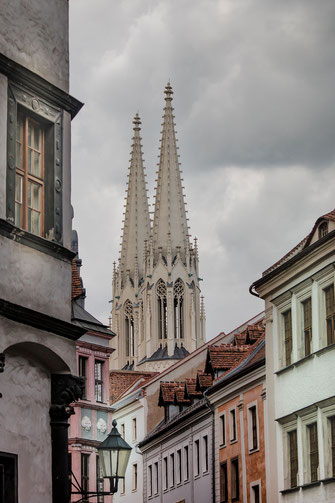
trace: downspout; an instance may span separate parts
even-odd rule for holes
[[[207,397],[206,396],[207,402],[206,400],[206,405],[209,409],[212,415],[212,492],[213,496],[212,503],[215,503],[215,496],[216,492],[215,481],[215,414],[213,409]],[[205,390],[204,394],[204,396],[206,392]]]
[[[253,291],[254,286],[255,288],[255,283],[253,283],[249,288],[249,292],[250,294],[259,298],[260,298],[259,294],[258,293]]]

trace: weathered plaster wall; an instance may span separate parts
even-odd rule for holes
[[[0,74],[0,218],[5,218],[6,212],[5,202],[6,194],[6,167],[7,145],[7,79],[4,75]]]
[[[63,90],[68,92],[69,82],[68,24],[68,0],[1,0],[0,32],[0,52],[44,78]]]
[[[31,348],[37,355],[38,352],[41,363],[48,367],[51,372],[60,373],[70,373],[76,375],[76,358],[73,341],[64,338],[20,323],[15,322],[6,318],[0,316],[0,353],[5,351],[10,347],[16,344],[20,344],[25,343],[26,345],[30,343],[39,345]],[[8,373],[6,365],[4,374],[0,375],[0,387],[1,389],[3,376]],[[57,356],[50,355],[55,352]],[[1,398],[0,400],[0,408],[1,406]]]
[[[0,379],[0,389],[3,396],[0,400],[0,421],[1,427],[0,450],[18,455],[19,503],[51,503],[51,441],[49,409],[50,405],[50,377],[47,371],[34,361],[12,354],[7,354],[5,370]]]
[[[57,259],[0,235],[0,296],[11,302],[69,321],[71,317],[71,264]]]

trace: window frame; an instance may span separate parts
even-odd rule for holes
[[[88,385],[87,387],[88,382],[87,373],[88,363],[89,357],[84,355],[80,354],[78,356],[78,376],[83,378],[84,385],[83,389],[82,398],[83,400],[87,400],[88,392],[87,394],[88,389]],[[82,373],[82,367],[81,363],[84,363],[84,373]]]
[[[12,465],[11,469],[14,475],[10,477],[10,478],[12,485],[12,494],[9,495],[14,497],[10,500],[14,503],[18,503],[18,455],[1,451],[0,452],[0,462],[1,466],[6,465]],[[4,470],[4,480],[6,475]]]
[[[183,450],[184,457],[184,461],[186,469],[184,475],[184,482],[188,481],[190,480],[190,476],[189,457],[189,445],[184,445]]]
[[[228,501],[228,474],[227,461],[220,462],[220,503],[227,503]],[[223,480],[222,473],[223,472],[225,479],[225,484],[223,484]]]
[[[17,121],[20,114],[38,122],[44,129],[44,203],[43,212],[44,227],[42,235],[33,234],[37,239],[44,238],[62,245],[63,241],[63,141],[62,133],[63,127],[63,111],[52,104],[37,94],[33,93],[20,84],[9,81],[8,86],[8,110],[7,133],[7,161],[6,184],[6,220],[15,227],[15,191],[16,169],[16,153]],[[43,239],[38,242],[43,251],[52,254]],[[29,246],[36,247],[38,241],[29,239],[23,242]],[[20,228],[24,233],[32,234],[25,229]]]
[[[99,403],[104,403],[104,361],[99,359],[95,359],[94,362],[94,377],[95,391],[94,395],[95,397],[95,401]],[[96,369],[97,365],[101,365],[101,379],[97,378],[96,375]],[[99,394],[97,390],[101,389],[101,400],[98,399]]]
[[[200,455],[201,457],[200,448],[200,438],[196,438],[195,440],[194,438],[194,466],[195,470],[194,471],[194,477],[199,477],[201,473],[201,468]]]
[[[163,478],[164,482],[163,491],[168,491],[169,487],[169,482],[168,463],[168,456],[164,456],[163,459]]]
[[[261,480],[256,480],[258,481],[251,482],[250,485],[250,503],[262,503],[262,497],[261,484]],[[258,487],[259,493],[259,501],[257,502],[255,498],[255,493],[253,492],[255,487]]]
[[[203,469],[203,473],[208,473],[209,469],[209,439],[208,434],[204,435],[203,435],[202,439],[203,443],[204,463]]]
[[[239,462],[239,458],[238,456],[236,457],[231,459],[230,461],[231,483],[231,502],[235,502],[239,501],[240,493],[240,489]],[[235,486],[234,488],[233,471],[233,466],[234,466],[236,477],[235,482]]]
[[[237,418],[236,407],[233,407],[229,409],[229,436],[230,444],[237,442],[238,438],[237,433]]]
[[[81,486],[83,493],[83,501],[87,501],[89,500],[85,499],[85,493],[87,497],[87,494],[89,490],[89,473],[90,455],[89,453],[81,452]]]
[[[133,463],[132,466],[132,492],[136,492],[138,489],[138,463]]]
[[[220,447],[226,447],[227,434],[226,433],[226,412],[224,411],[219,414],[219,433],[220,443]]]
[[[259,442],[260,444],[259,431],[259,422],[258,405],[257,401],[253,401],[247,405],[247,413],[248,435],[248,446],[249,454],[259,451],[260,447]],[[256,446],[253,444],[256,436]],[[253,412],[255,412],[255,416],[253,416]],[[253,434],[256,433],[256,435]]]

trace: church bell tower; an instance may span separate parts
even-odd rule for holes
[[[134,132],[130,167],[128,182],[120,257],[118,267],[114,264],[113,276],[112,327],[117,335],[115,349],[111,359],[112,367],[117,369],[161,371],[185,356],[205,342],[205,315],[203,298],[200,297],[199,276],[199,263],[197,239],[191,241],[185,204],[175,130],[172,102],[173,91],[169,82],[165,89],[165,106],[155,193],[154,216],[152,225],[149,216],[149,210],[141,147],[140,120],[137,114],[134,120]]]

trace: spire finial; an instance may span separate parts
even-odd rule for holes
[[[166,94],[165,100],[168,101],[172,101],[173,97],[172,99],[173,91],[170,82],[169,80],[165,88],[165,96]]]
[[[137,112],[135,116],[133,121],[134,127],[134,131],[140,130],[141,128],[140,129],[141,122],[138,112]]]

